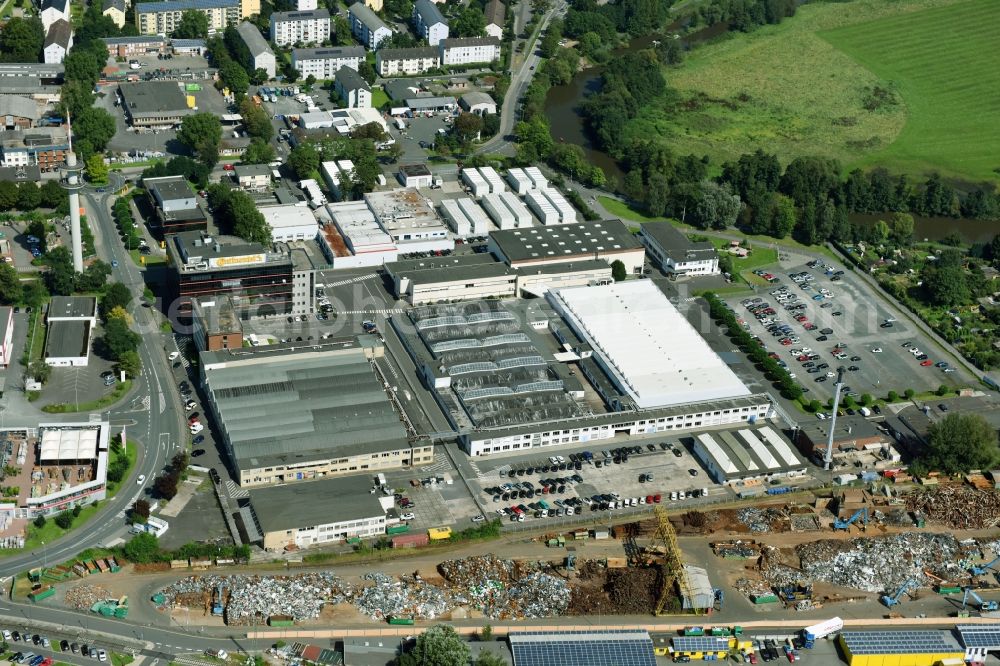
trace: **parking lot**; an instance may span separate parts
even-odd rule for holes
[[[953,386],[969,381],[962,369],[952,367],[938,347],[870,294],[870,288],[860,283],[851,272],[817,262],[811,262],[781,271],[767,271],[772,281],[769,287],[759,288],[755,297],[733,297],[727,301],[751,333],[759,337],[766,349],[783,362],[812,397],[824,402],[834,394],[836,368],[845,367],[845,391],[859,396],[866,393],[883,398],[891,389],[902,395],[907,388],[918,392],[935,389],[942,384]]]

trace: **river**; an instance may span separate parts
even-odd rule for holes
[[[914,215],[914,240],[919,241],[938,241],[953,233],[957,233],[962,238],[963,242],[969,244],[990,242],[994,236],[1000,234],[1000,221],[993,221],[970,219],[960,219],[944,217],[925,217]],[[880,219],[887,222],[891,219],[892,213],[884,214],[852,214],[849,219],[853,222],[868,225],[873,224]]]
[[[592,144],[585,130],[581,109],[588,95],[599,90],[603,67],[597,66],[579,71],[568,84],[551,87],[546,97],[545,114],[549,122],[551,134],[556,141],[582,146],[589,163],[600,166],[609,180],[620,182],[624,175],[614,159]],[[727,31],[726,23],[720,23],[692,33],[682,39],[682,44],[687,47],[718,37]],[[613,57],[649,48],[656,40],[672,38],[658,34],[640,37],[633,40],[626,46],[614,51]],[[676,23],[667,27],[666,34],[671,36],[682,27]]]

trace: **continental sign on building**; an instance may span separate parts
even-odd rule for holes
[[[210,258],[208,263],[211,268],[222,268],[234,266],[252,265],[266,262],[266,256],[263,254],[253,254],[249,255]]]

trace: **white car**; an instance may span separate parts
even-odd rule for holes
[[[98,652],[98,661],[103,662],[107,661],[107,655],[105,650],[101,649]]]
[[[553,456],[550,456],[549,460],[551,464],[558,464],[558,460],[557,457]]]
[[[415,518],[415,514],[411,512],[407,512],[409,513],[405,513],[400,516],[402,520],[412,520]]]
[[[825,420],[828,418],[826,414],[822,412],[818,412],[816,415],[819,420]]]
[[[471,520],[476,523],[482,522],[485,521],[485,517],[481,514],[479,515],[473,516]]]
[[[871,349],[871,353],[882,353],[882,348],[878,347],[876,347]]]
[[[200,433],[204,429],[204,425],[199,422],[196,422],[190,425],[190,432],[192,435]]]
[[[168,356],[169,361],[173,361],[179,358],[181,353],[177,351],[173,351],[175,352],[171,352]]]
[[[801,349],[801,353],[805,353],[807,354],[812,352],[813,351],[811,348],[807,347],[802,347]]]
[[[193,400],[188,400],[186,404],[185,403],[185,408],[188,412],[189,411],[193,410],[197,405],[195,401]]]
[[[836,376],[836,373],[830,371],[826,373],[826,377],[828,378],[832,378]]]
[[[137,485],[141,486],[145,483],[146,478],[144,474],[140,474],[137,479]]]

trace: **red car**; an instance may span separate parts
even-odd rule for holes
[[[223,169],[226,171],[233,171],[235,170],[234,166],[230,163],[227,163],[223,164]]]
[[[779,341],[783,346],[789,346],[793,343],[792,342],[790,338],[784,338]]]
[[[805,330],[810,331],[814,330],[818,327],[815,324],[811,323],[805,323],[804,326]]]
[[[809,360],[809,356],[805,354],[802,354],[798,356],[797,355],[796,360],[800,362],[804,362]]]
[[[660,503],[662,498],[660,494],[657,494],[653,496],[653,502],[656,503]]]
[[[653,495],[649,495],[647,496],[646,497],[646,504],[653,504],[654,502],[654,497]]]
[[[921,362],[920,365],[924,367],[928,367],[932,365],[933,363],[932,361],[928,359]]]
[[[807,317],[804,315],[799,315],[795,317],[796,321],[801,322],[807,321]]]

